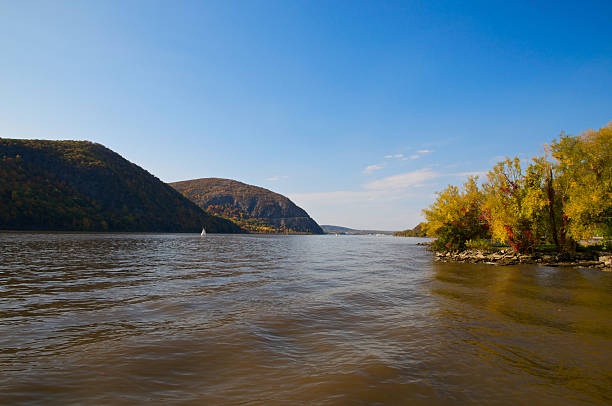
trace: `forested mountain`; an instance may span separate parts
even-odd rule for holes
[[[249,232],[272,233],[288,232],[293,233],[307,233],[322,234],[323,230],[304,210],[297,206],[286,197],[263,188],[242,183],[234,180],[217,178],[204,178],[171,183],[170,185],[208,212],[228,218]]]
[[[207,214],[193,203],[151,174],[102,145],[85,141],[53,141],[0,139],[0,229],[25,230],[123,231],[199,232],[204,225],[209,232],[241,232],[240,228],[230,221]]]

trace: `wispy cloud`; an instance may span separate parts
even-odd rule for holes
[[[292,201],[301,203],[349,204],[379,201],[386,202],[403,199],[416,198],[432,198],[434,193],[421,190],[411,190],[399,190],[395,191],[383,190],[359,190],[355,191],[347,190],[342,190],[326,192],[302,193],[289,194],[288,196]]]
[[[472,171],[470,172],[460,172],[448,174],[451,176],[462,177],[478,176],[481,177],[486,175],[488,173],[485,171]]]
[[[420,185],[426,180],[435,178],[440,175],[428,168],[424,168],[419,170],[414,171],[391,176],[365,184],[364,187],[369,190],[391,190],[404,189]]]
[[[374,165],[370,165],[363,169],[362,173],[366,174],[370,174],[376,171],[383,169],[383,168],[385,166],[376,164]]]
[[[497,163],[505,160],[509,157],[501,155],[497,155],[493,157],[490,160],[491,163]]]
[[[413,171],[402,173],[378,179],[364,184],[358,190],[340,190],[325,192],[302,193],[290,194],[289,197],[294,201],[306,204],[342,205],[367,204],[374,202],[381,202],[386,203],[399,200],[408,201],[412,199],[431,199],[435,196],[432,188],[440,186],[435,183],[437,179],[450,179],[485,174],[485,172],[438,172],[428,167]]]
[[[355,218],[366,219],[372,212],[381,213],[380,221],[392,224],[391,229],[401,223],[414,224],[422,219],[418,213],[435,199],[435,190],[440,190],[448,183],[453,184],[462,183],[469,175],[481,175],[485,172],[474,171],[470,172],[461,172],[457,169],[444,168],[439,164],[437,170],[429,165],[420,169],[384,177],[362,184],[352,190],[335,190],[331,191],[287,194],[289,198],[307,210],[314,216],[325,223],[332,224],[336,223],[349,225]],[[391,167],[389,163],[388,164],[372,165],[365,168],[378,166]],[[393,218],[396,213],[409,217]],[[379,173],[373,170],[374,174]]]
[[[268,178],[264,179],[267,181],[274,182],[289,178],[285,175],[277,175],[279,176],[275,176]]]
[[[318,202],[323,201],[330,202],[328,201],[347,203],[368,200],[373,200],[379,195],[376,192],[360,190],[361,191],[339,190],[338,191],[290,194],[289,196],[292,200],[302,202]]]
[[[408,198],[412,196],[428,197],[433,193],[424,191],[420,189],[425,181],[441,176],[427,167],[423,169],[391,176],[367,183],[363,185],[360,190],[342,190],[327,192],[304,193],[292,194],[291,198],[301,202],[319,202],[352,203],[379,200],[387,201],[391,200]]]
[[[434,150],[425,149],[421,149],[423,150],[418,150],[416,154],[412,154],[409,158],[414,160],[419,158],[423,155],[426,154],[434,152],[432,151]],[[406,160],[406,158],[403,159]]]
[[[398,153],[400,154],[395,154],[385,155],[384,158],[387,159],[399,159],[404,158],[404,154]]]

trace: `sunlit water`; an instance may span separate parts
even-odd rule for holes
[[[0,404],[82,405],[165,404],[196,405],[458,405],[469,404],[546,405],[612,404],[612,274],[599,271],[523,266],[508,267],[433,263],[431,255],[410,238],[334,236],[268,236],[112,234],[46,234],[0,233]]]

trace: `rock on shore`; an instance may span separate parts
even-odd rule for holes
[[[563,266],[601,269],[607,271],[612,271],[611,256],[609,253],[592,254],[593,253],[577,253],[573,255],[565,254],[519,254],[510,249],[491,252],[487,252],[479,250],[452,251],[435,253],[435,261],[441,262],[482,263],[496,265],[535,264],[558,267]]]

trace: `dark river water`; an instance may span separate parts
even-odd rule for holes
[[[551,405],[612,404],[612,272],[527,266],[499,267],[485,265],[435,264],[431,255],[411,238],[340,236],[258,236],[146,234],[49,234],[0,233],[0,404],[87,405],[175,404],[180,405]]]

